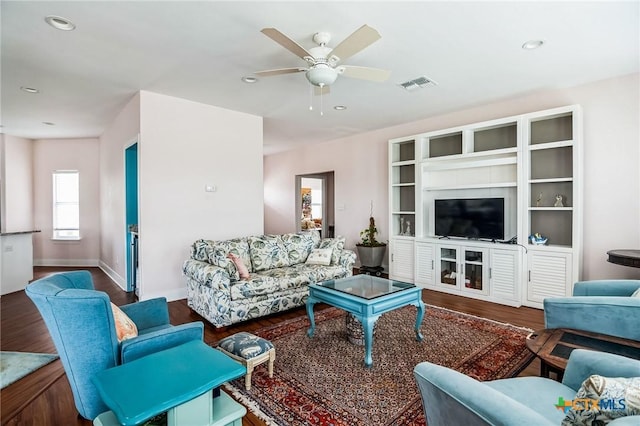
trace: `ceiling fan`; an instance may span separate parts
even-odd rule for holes
[[[330,34],[326,32],[319,32],[314,35],[313,39],[317,46],[307,50],[275,28],[263,28],[261,32],[294,54],[307,62],[308,67],[297,67],[277,69],[254,72],[255,75],[263,77],[285,74],[304,72],[307,79],[316,89],[316,94],[328,93],[330,85],[334,83],[338,75],[378,82],[382,82],[388,79],[390,75],[390,71],[375,68],[346,65],[340,65],[341,62],[359,52],[381,38],[380,34],[374,29],[365,24],[333,48],[327,46],[331,38]]]

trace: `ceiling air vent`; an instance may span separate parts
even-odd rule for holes
[[[438,84],[436,82],[424,76],[416,78],[399,84],[403,88],[408,91],[412,91],[429,86],[434,86]]]

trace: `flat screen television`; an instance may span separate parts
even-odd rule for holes
[[[504,198],[475,198],[473,199],[435,199],[435,235],[445,237],[458,237],[474,239],[504,240],[504,224],[505,220],[504,209]]]

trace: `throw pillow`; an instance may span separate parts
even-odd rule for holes
[[[630,378],[608,378],[597,375],[592,375],[583,382],[574,399],[572,408],[568,412],[561,425],[566,426],[578,425],[583,426],[600,426],[621,417],[632,415],[640,415],[640,377]]]
[[[240,257],[233,253],[228,253],[227,257],[231,260],[235,267],[239,275],[239,279],[246,280],[250,278],[250,275],[248,269]]]
[[[117,338],[119,342],[128,339],[138,336],[138,332],[136,324],[117,306],[111,302],[111,307],[113,314],[116,330]]]
[[[309,255],[305,263],[312,265],[322,265],[327,266],[331,264],[332,256],[332,248],[326,248],[324,249],[313,249]]]
[[[328,248],[332,249],[331,265],[335,265],[338,264],[342,250],[343,250],[346,239],[343,237],[339,236],[335,238],[326,238],[320,241],[318,248]]]

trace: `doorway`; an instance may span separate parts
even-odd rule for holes
[[[296,175],[296,195],[295,199],[296,207],[295,211],[296,217],[296,231],[319,230],[322,237],[330,238],[334,236],[335,225],[334,220],[334,171],[301,175]]]
[[[138,162],[138,141],[136,140],[125,149],[124,157],[125,165],[125,230],[126,274],[127,292],[137,292],[139,279],[138,270]]]

